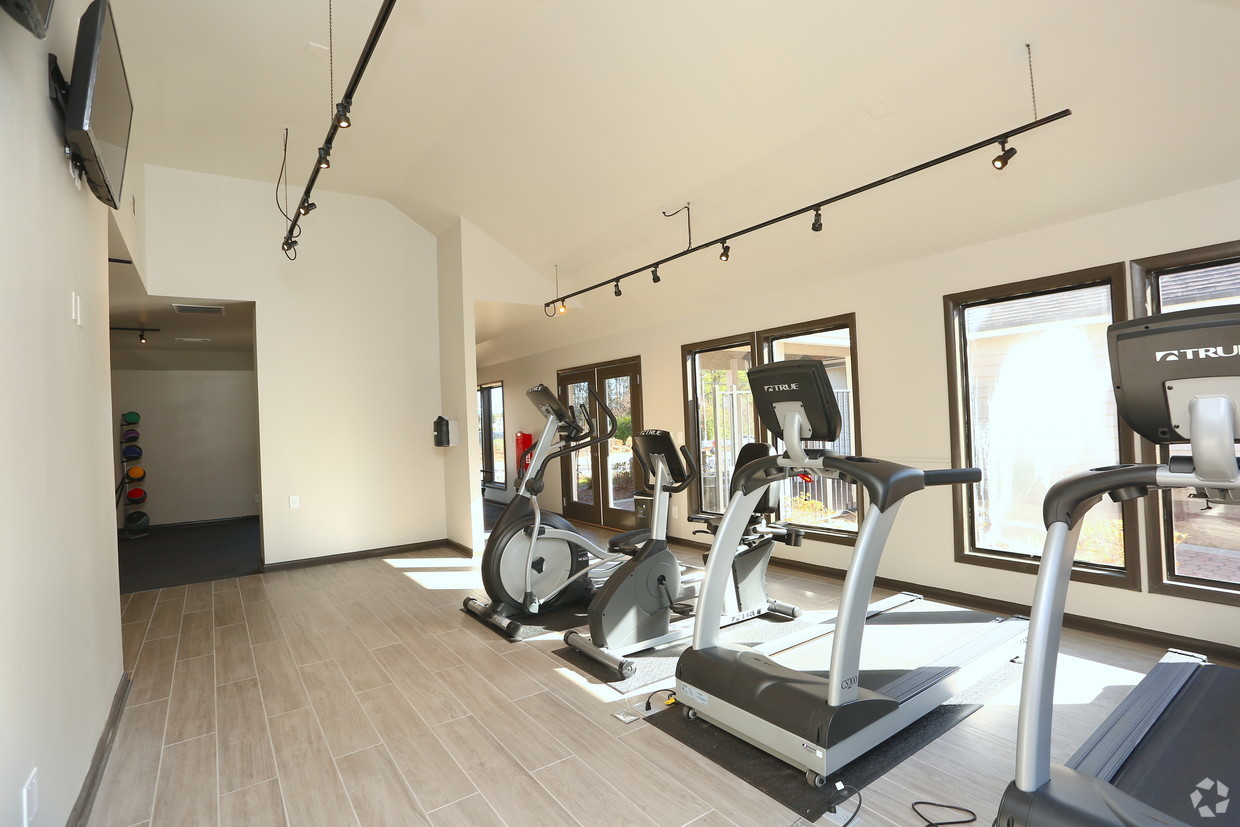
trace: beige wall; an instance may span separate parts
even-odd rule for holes
[[[135,410],[143,417],[137,428],[144,453],[139,464],[148,472],[142,487],[148,492],[148,501],[141,506],[154,525],[230,518],[259,514],[257,387],[254,371],[113,370],[112,375],[113,423],[126,411]]]
[[[305,220],[298,261],[288,262],[280,248],[285,222],[272,205],[271,184],[147,166],[146,285],[151,294],[255,301],[260,453],[265,560],[274,563],[445,538],[444,460],[431,441],[431,423],[441,410],[436,239],[386,202],[319,190],[319,209]],[[291,495],[301,498],[298,510],[288,507]],[[194,219],[187,228],[185,218],[190,208]]]
[[[631,355],[638,349],[642,359],[646,426],[667,428],[683,441],[684,423],[680,345],[847,312],[856,312],[862,443],[867,454],[927,468],[944,467],[951,459],[942,295],[1235,239],[1235,216],[1240,209],[1240,183],[1232,183],[882,268],[828,279],[821,276],[823,253],[786,245],[802,255],[799,286],[702,310],[681,305],[678,319],[608,334],[643,314],[642,295],[659,296],[627,289],[622,300],[608,295],[595,301],[566,326],[549,319],[536,336],[526,331],[480,348],[479,382],[503,381],[509,390],[506,430],[537,430],[537,413],[515,395],[536,382],[553,382],[557,369]],[[907,500],[880,569],[883,576],[1026,604],[1032,597],[1033,576],[953,562],[951,493],[934,489]],[[1077,583],[1070,593],[1068,611],[1116,622],[1240,646],[1240,628],[1234,621],[1234,607]],[[849,547],[810,542],[782,553],[791,558],[839,568],[848,564]],[[675,496],[671,535],[689,537],[686,495]],[[559,474],[549,472],[543,502],[550,508],[560,500]],[[796,260],[783,260],[781,267],[797,267]],[[666,311],[651,305],[651,315]],[[511,353],[531,353],[514,360]],[[1044,438],[1055,437],[1050,425]]]
[[[37,766],[40,805],[37,826],[64,825],[82,784],[122,672],[113,501],[112,439],[108,373],[107,207],[72,182],[47,91],[47,53],[56,52],[67,75],[79,19],[87,0],[59,0],[48,40],[40,41],[0,14],[0,190],[0,283],[6,296],[0,312],[0,429],[9,444],[9,470],[0,481],[0,549],[4,575],[0,582],[0,657],[7,666],[0,693],[0,824],[20,821],[20,790],[31,770]],[[72,293],[81,295],[83,325],[74,324],[70,310]]]

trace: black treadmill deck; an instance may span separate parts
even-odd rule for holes
[[[1240,670],[1208,663],[1200,666],[1110,780],[1112,784],[1135,798],[1185,822],[1219,824],[1240,824]]]

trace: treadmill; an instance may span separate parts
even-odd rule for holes
[[[840,412],[823,364],[815,359],[771,363],[748,371],[753,400],[765,428],[787,444],[785,454],[753,461],[742,469],[711,549],[699,600],[693,643],[677,660],[675,696],[689,719],[700,717],[806,772],[807,783],[820,788],[831,774],[1020,654],[1027,621],[920,601],[909,605],[902,595],[868,607],[883,548],[903,499],[928,486],[978,482],[981,472],[972,468],[927,471],[869,457],[847,456],[802,446],[804,441],[834,442],[842,426]],[[867,489],[869,501],[847,571],[831,640],[830,670],[796,669],[747,646],[721,643],[719,621],[732,560],[753,507],[769,486],[791,477],[804,476],[850,481]],[[909,666],[862,669],[862,638],[868,627],[870,637],[893,639]]]
[[[1209,504],[1240,503],[1240,473],[1235,452],[1240,413],[1240,305],[1177,312],[1114,324],[1107,330],[1113,385],[1119,414],[1138,434],[1157,445],[1190,442],[1192,455],[1172,457],[1168,464],[1127,465],[1096,469],[1065,478],[1051,488],[1044,501],[1044,519],[1048,529],[1034,597],[1019,713],[1016,776],[1003,795],[996,823],[1002,827],[1060,827],[1064,825],[1128,825],[1240,824],[1240,774],[1240,671],[1208,662],[1203,656],[1172,650],[1161,660],[1063,766],[1050,764],[1050,751],[1055,675],[1066,597],[1077,540],[1085,514],[1105,495],[1120,502],[1163,489],[1190,488]]]

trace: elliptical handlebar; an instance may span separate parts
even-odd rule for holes
[[[586,423],[586,428],[576,435],[576,442],[571,436],[567,437],[564,445],[559,449],[548,454],[543,461],[544,466],[550,461],[575,451],[584,449],[603,442],[613,437],[617,429],[618,425],[616,418],[600,396],[592,387],[587,387],[588,393],[607,419],[607,428],[605,433],[597,435],[597,425],[595,421],[589,414],[586,405],[576,406],[580,411]]]
[[[698,467],[692,458],[691,453],[685,445],[680,445],[679,449],[686,466],[687,472],[685,480],[681,483],[672,487],[666,489],[670,494],[680,493],[687,489],[692,482],[697,478],[699,471]]]

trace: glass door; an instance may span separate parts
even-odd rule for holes
[[[621,361],[563,371],[559,375],[560,397],[565,404],[590,405],[590,413],[600,428],[606,427],[605,417],[595,409],[587,391],[592,388],[602,398],[617,420],[616,432],[612,438],[588,449],[575,452],[562,465],[562,480],[564,495],[564,514],[570,518],[622,530],[637,528],[634,494],[640,471],[632,452],[632,435],[641,430],[640,360],[627,359]]]
[[[597,492],[599,475],[599,452],[592,448],[573,452],[561,460],[563,503],[563,513],[567,518],[598,524],[602,522]],[[577,415],[583,405],[597,424],[601,416],[588,392],[594,383],[594,371],[577,371],[570,373],[561,373],[559,380],[559,395],[562,403]]]

